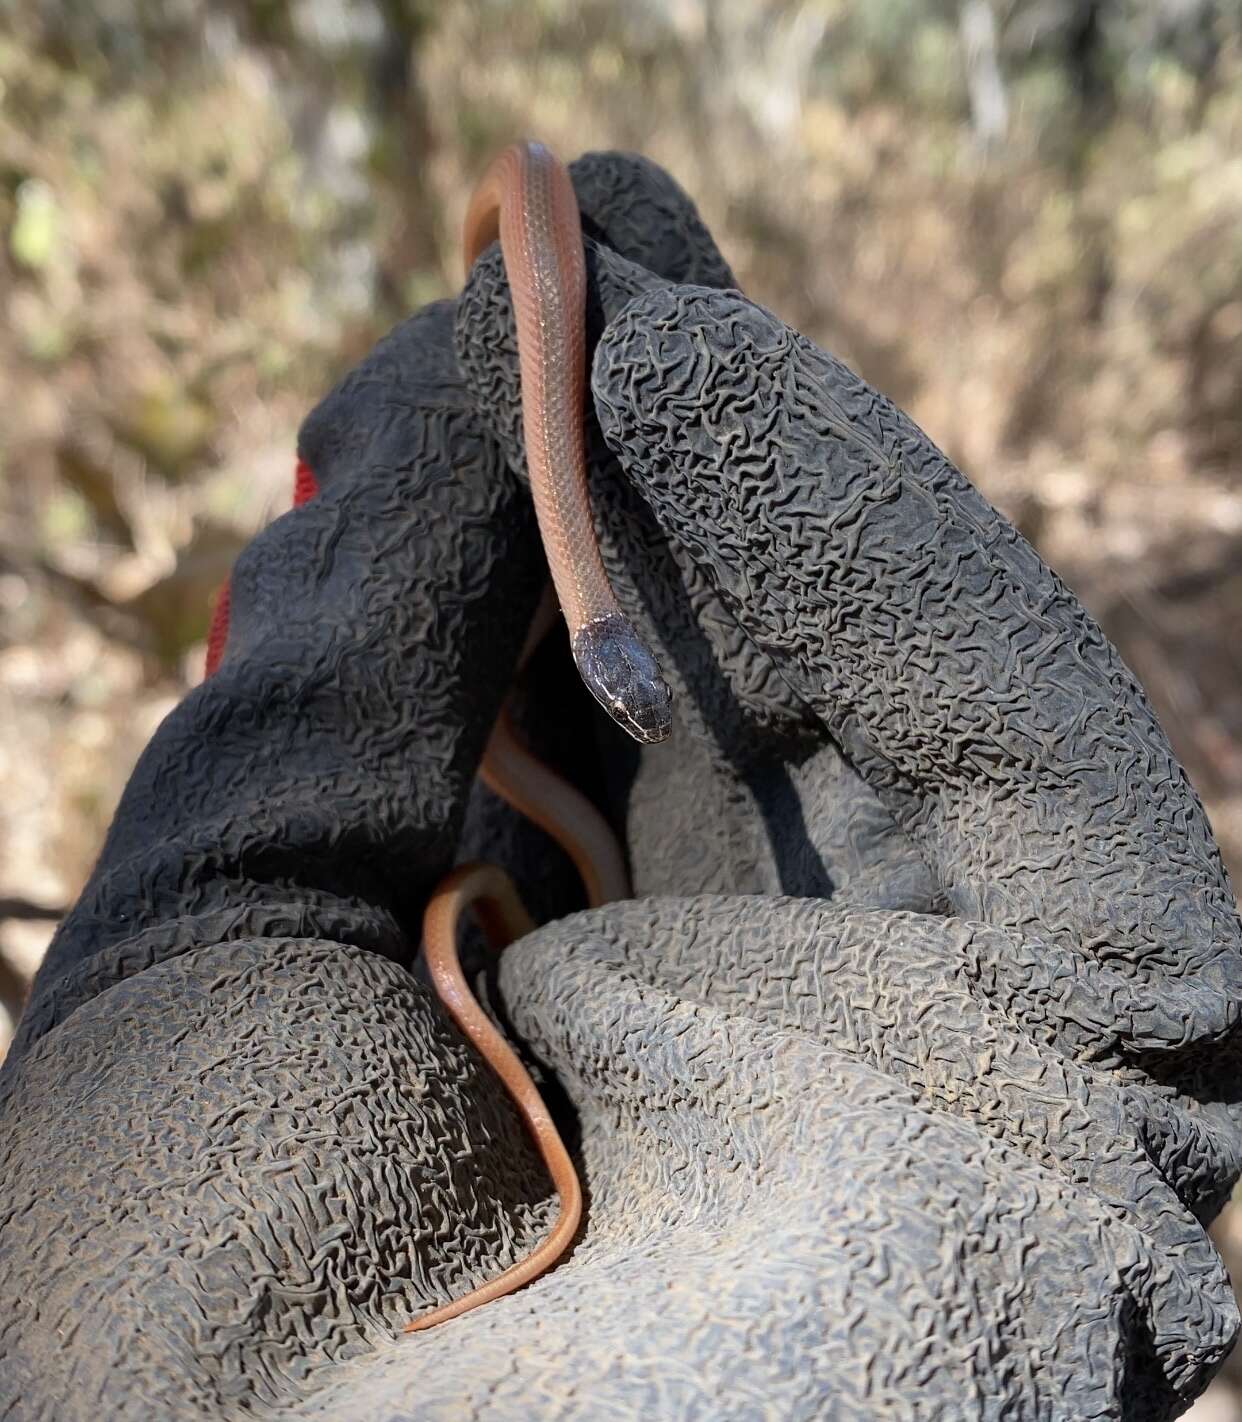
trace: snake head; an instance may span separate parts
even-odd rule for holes
[[[575,664],[585,685],[617,724],[640,743],[653,744],[667,739],[671,729],[671,691],[660,673],[657,662],[627,618],[617,613],[586,621],[574,636],[572,647]]]

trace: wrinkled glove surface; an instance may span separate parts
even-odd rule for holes
[[[1135,680],[1068,590],[910,422],[860,379],[740,294],[688,202],[660,171],[635,158],[597,154],[573,166],[589,239],[593,489],[606,563],[626,610],[659,649],[678,712],[672,741],[640,752],[601,719],[556,644],[536,658],[520,710],[535,746],[589,787],[626,837],[637,899],[585,914],[560,851],[471,782],[545,578],[522,469],[515,349],[499,253],[483,258],[458,303],[433,306],[395,331],[309,417],[300,444],[320,493],[262,533],[237,564],[223,665],[166,720],[136,770],[86,892],[56,937],[0,1084],[0,1410],[14,1418],[1122,1418],[1172,1417],[1204,1386],[1238,1326],[1226,1275],[1204,1231],[1239,1173],[1240,922],[1205,816]],[[445,1019],[415,968],[420,913],[438,876],[471,856],[506,863],[546,926],[506,952],[491,987],[496,1006],[541,1073],[581,1163],[589,1214],[574,1254],[536,1285],[423,1335],[398,1336],[407,1319],[484,1281],[533,1247],[550,1219],[549,1185],[506,1097]]]

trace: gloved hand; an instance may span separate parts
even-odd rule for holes
[[[90,888],[58,938],[2,1082],[0,1252],[12,1307],[0,1327],[0,1395],[15,1416],[222,1416],[266,1406],[290,1417],[1166,1417],[1202,1387],[1237,1326],[1226,1277],[1203,1231],[1237,1174],[1238,919],[1205,819],[1134,681],[1068,592],[907,420],[854,376],[736,293],[686,202],[650,164],[599,155],[573,169],[588,222],[597,413],[593,485],[607,567],[628,612],[656,644],[677,698],[674,739],[640,753],[615,736],[549,653],[525,710],[532,737],[597,770],[596,790],[626,831],[638,900],[554,922],[506,952],[498,981],[511,1024],[566,1096],[587,1186],[587,1230],[572,1257],[531,1288],[420,1336],[392,1340],[404,1320],[501,1270],[541,1235],[549,1191],[506,1101],[407,970],[422,900],[457,851],[502,859],[543,916],[566,908],[573,890],[537,835],[477,792],[462,830],[467,788],[542,581],[532,519],[475,423],[478,409],[517,463],[516,370],[499,258],[480,261],[455,314],[461,378],[448,351],[448,308],[428,311],[383,344],[307,423],[301,447],[322,492],[263,536],[238,567],[223,667],[162,728],[132,782]]]

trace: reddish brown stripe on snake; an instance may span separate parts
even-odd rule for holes
[[[456,924],[465,907],[473,907],[492,946],[498,950],[534,928],[506,874],[492,865],[468,865],[454,871],[439,886],[424,919],[424,951],[438,994],[456,1024],[503,1083],[520,1110],[558,1191],[560,1203],[556,1224],[546,1239],[527,1257],[465,1296],[427,1313],[406,1325],[406,1333],[425,1330],[512,1292],[545,1272],[570,1246],[581,1218],[582,1196],[575,1168],[533,1081],[514,1052],[477,1004],[461,971],[456,952]]]
[[[553,583],[568,623],[575,660],[585,683],[618,723],[639,741],[659,741],[668,734],[670,696],[653,658],[619,607],[600,558],[589,502],[583,428],[585,388],[585,277],[578,209],[567,171],[538,144],[519,144],[499,155],[476,190],[464,227],[467,266],[499,235],[518,331],[524,433],[531,489]],[[454,1302],[432,1310],[407,1325],[407,1333],[429,1328],[520,1288],[553,1266],[572,1241],[581,1216],[581,1191],[572,1162],[538,1092],[517,1057],[473,999],[457,960],[457,931],[462,912],[474,908],[493,947],[499,950],[533,928],[507,875],[488,865],[456,869],[434,891],[424,919],[424,951],[434,988],[450,1015],[511,1094],[553,1179],[561,1205],[552,1233],[526,1259]],[[589,802],[521,747],[503,710],[485,752],[479,778],[548,833],[567,851],[581,874],[592,907],[629,894],[623,856],[610,829]],[[547,627],[537,619],[522,661]]]
[[[423,928],[424,955],[436,994],[451,1016],[510,1094],[558,1191],[560,1212],[553,1230],[529,1256],[485,1284],[454,1301],[427,1312],[406,1325],[405,1332],[423,1331],[518,1289],[552,1267],[571,1244],[582,1214],[581,1188],[569,1154],[535,1086],[519,1059],[477,1004],[462,973],[457,953],[458,922],[468,907],[474,909],[491,947],[498,952],[534,928],[508,876],[493,866],[475,864],[455,870],[437,885],[425,914]],[[605,821],[586,799],[525,750],[515,735],[503,710],[488,745],[479,776],[494,792],[524,812],[566,849],[580,871],[591,907],[628,896],[629,888],[622,852]]]
[[[492,163],[474,193],[465,222],[463,238],[467,268],[499,236],[517,327],[524,438],[531,491],[552,580],[569,628],[575,662],[586,685],[614,719],[638,741],[665,740],[670,730],[670,695],[655,660],[619,606],[600,557],[590,505],[585,457],[584,408],[586,389],[584,320],[586,285],[580,218],[569,173],[543,145],[521,142],[503,151]]]

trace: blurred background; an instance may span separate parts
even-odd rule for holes
[[[747,292],[805,331],[905,407],[1076,590],[1140,676],[1204,800],[1236,880],[1242,850],[1242,0],[473,0],[0,0],[0,794],[0,998],[15,999],[85,877],[133,761],[161,717],[200,676],[211,597],[247,536],[289,505],[297,422],[331,382],[406,312],[460,285],[459,225],[471,184],[496,146],[537,135],[567,158],[591,147],[638,149],[664,164],[694,196]],[[1197,1419],[1242,1417],[1223,1385],[1197,1406]],[[1228,1213],[1217,1230],[1228,1250],[1235,1227]]]

